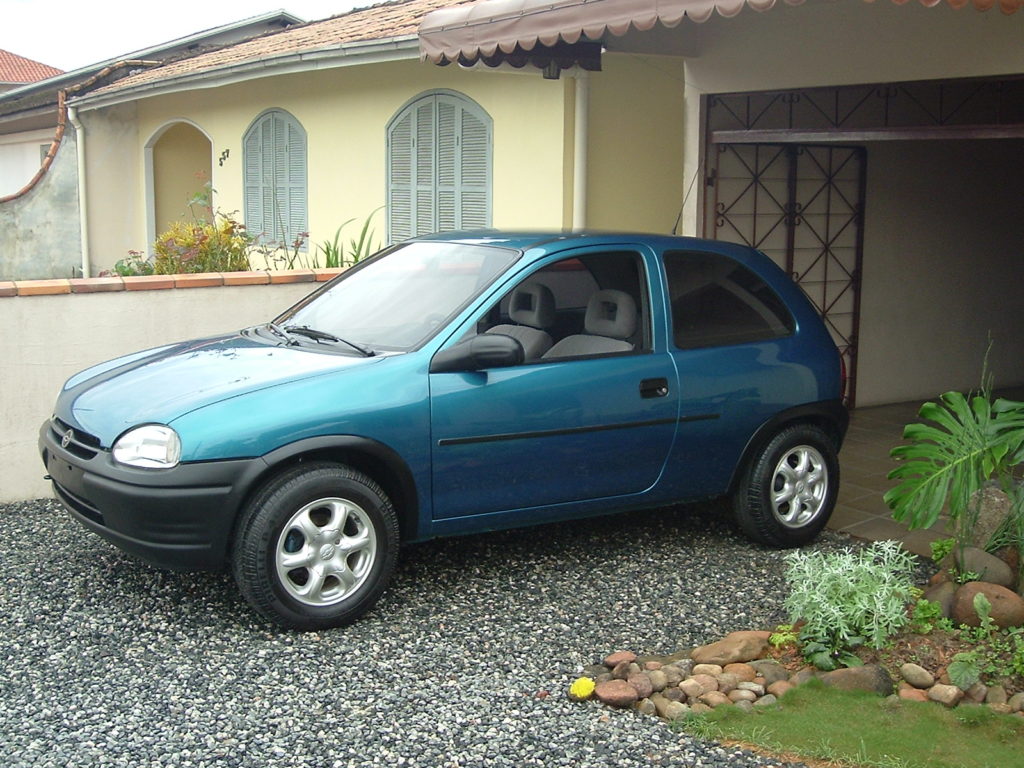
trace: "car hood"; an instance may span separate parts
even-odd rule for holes
[[[167,423],[196,409],[246,393],[312,377],[371,365],[385,358],[379,357],[368,358],[318,352],[306,347],[275,346],[237,335],[185,342],[123,357],[90,368],[69,379],[58,398],[57,416],[99,438],[106,448],[127,428],[146,423]]]

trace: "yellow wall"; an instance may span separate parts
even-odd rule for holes
[[[440,68],[411,60],[300,73],[145,99],[130,107],[115,107],[85,114],[91,125],[89,196],[93,211],[93,263],[106,268],[132,248],[146,249],[144,147],[170,123],[186,119],[199,126],[212,140],[212,179],[216,206],[224,212],[243,211],[243,135],[254,119],[267,108],[285,109],[302,124],[308,135],[309,230],[312,243],[330,239],[339,225],[351,217],[362,219],[384,203],[386,182],[386,124],[411,99],[427,90],[450,89],[475,100],[493,120],[493,226],[502,228],[533,227],[561,229],[565,215],[564,196],[571,193],[563,161],[566,137],[566,81],[545,81],[536,69],[529,72],[467,71],[454,67]],[[384,236],[385,218],[382,210],[373,219],[378,239]],[[135,201],[128,216],[120,205],[127,200]],[[137,122],[124,113],[137,109]],[[349,225],[348,235],[355,235],[355,225]]]
[[[683,68],[681,58],[607,54],[602,61],[603,72],[590,75],[587,207],[586,222],[589,228],[621,229],[667,233],[672,231],[683,198]]]
[[[197,129],[186,123],[178,123],[166,130],[153,147],[153,167],[156,233],[160,233],[166,230],[172,222],[193,216],[201,216],[205,213],[194,206],[191,210],[187,203],[210,181],[212,174],[211,146],[209,140]]]

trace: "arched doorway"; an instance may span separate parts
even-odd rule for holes
[[[206,192],[212,177],[212,142],[198,127],[186,122],[176,122],[166,126],[154,136],[148,144],[150,177],[149,190],[149,238],[151,242],[173,222],[194,217],[209,216],[209,211],[200,206],[188,204],[200,193]]]

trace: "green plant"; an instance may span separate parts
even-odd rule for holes
[[[229,214],[216,213],[213,222],[198,220],[191,222],[174,222],[154,243],[155,258],[154,271],[158,274],[197,273],[204,272],[241,271],[250,269],[248,253],[251,240],[244,227]]]
[[[928,634],[938,626],[939,621],[943,619],[942,607],[939,603],[925,599],[919,599],[915,605],[908,624],[908,628],[915,633]]]
[[[797,634],[792,624],[781,624],[776,627],[776,631],[769,636],[769,643],[776,648],[780,648],[797,642]]]
[[[979,652],[974,650],[969,652],[962,652],[955,654],[947,669],[947,673],[952,684],[963,690],[969,689],[980,680],[982,669]]]
[[[129,250],[129,255],[115,263],[113,270],[117,275],[124,276],[131,276],[152,275],[154,272],[154,263],[141,251],[133,250]]]
[[[958,584],[962,585],[973,581],[977,581],[981,578],[978,572],[971,570],[952,569],[952,574],[954,581]]]
[[[280,242],[275,243],[254,241],[251,245],[251,253],[261,255],[267,269],[280,270],[318,268],[320,263],[315,255],[309,256],[301,251],[306,245],[308,233],[300,232],[290,245]]]
[[[977,519],[980,488],[991,479],[996,479],[1005,491],[1013,488],[1012,469],[1024,460],[1024,403],[1001,399],[993,400],[986,386],[982,392],[969,398],[956,391],[942,395],[940,403],[928,402],[921,407],[918,416],[934,424],[915,423],[905,426],[904,438],[911,442],[892,449],[891,455],[901,463],[887,477],[901,482],[883,496],[896,520],[906,523],[911,529],[932,527],[947,503],[957,542],[964,542]]]
[[[906,605],[914,595],[913,572],[915,562],[913,556],[901,549],[897,541],[881,541],[859,550],[847,549],[832,553],[810,552],[792,552],[786,555],[785,577],[790,590],[784,604],[792,620],[802,619],[805,623],[800,634],[802,649],[808,660],[822,668],[855,663],[851,649],[866,641],[877,649],[883,647],[889,637],[907,623]]]
[[[938,564],[945,560],[948,555],[952,552],[956,544],[956,539],[951,537],[949,538],[938,539],[930,542],[931,558],[934,562]]]
[[[351,218],[340,225],[336,230],[332,239],[324,241],[317,245],[318,251],[324,255],[326,268],[336,268],[354,265],[377,250],[377,245],[374,241],[375,231],[369,227],[376,213],[384,208],[381,206],[370,213],[364,221],[357,237],[349,238],[346,255],[346,245],[342,237],[342,231],[357,218]]]

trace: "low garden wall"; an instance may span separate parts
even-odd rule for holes
[[[39,425],[50,416],[56,396],[65,380],[85,367],[125,354],[186,339],[213,335],[269,320],[342,270],[333,269],[280,272],[252,272],[0,282],[0,503],[52,496],[36,446]]]

